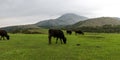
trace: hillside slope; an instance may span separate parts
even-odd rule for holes
[[[93,27],[107,25],[120,25],[120,19],[112,17],[99,17],[101,18],[97,18],[89,19],[84,21],[80,21],[80,22],[74,24],[73,27],[81,27],[85,26],[89,27]]]

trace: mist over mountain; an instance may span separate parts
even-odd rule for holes
[[[87,17],[81,16],[71,13],[69,13],[62,15],[62,16],[55,19],[51,19],[43,21],[41,21],[35,24],[36,25],[40,27],[51,28],[49,27],[54,27],[58,26],[59,27],[60,26],[71,25],[80,21],[82,21],[88,19]]]

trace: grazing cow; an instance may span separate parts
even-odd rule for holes
[[[65,32],[70,35],[72,34],[72,31],[68,30]]]
[[[9,40],[9,36],[5,30],[0,30],[0,37],[1,35],[0,40],[2,39],[5,40],[5,38],[4,38],[5,36],[7,40]]]
[[[84,35],[84,32],[80,31],[82,30],[79,30],[75,31],[76,36],[77,34],[81,34]]]
[[[66,37],[65,37],[63,32],[60,30],[53,29],[49,29],[48,33],[49,31],[49,37],[48,35],[49,40],[49,44],[51,44],[51,38],[53,37],[57,38],[56,41],[57,44],[58,38],[59,38],[61,42],[61,45],[63,41],[65,45],[66,43]]]

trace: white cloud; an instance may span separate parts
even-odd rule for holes
[[[31,24],[33,24],[43,20],[46,20],[50,18],[56,18],[56,16],[27,16],[23,17],[12,17],[4,18],[0,18],[0,27],[10,26],[17,25]]]
[[[69,13],[74,13],[85,16],[90,17],[94,17],[107,16],[120,17],[120,0],[0,0],[0,18],[3,18],[1,19],[0,20],[1,27],[2,26],[18,24],[33,23],[34,23],[34,21],[36,22],[42,20],[46,20],[44,19],[48,18],[46,19],[56,17],[62,15],[60,14]],[[6,23],[6,21],[11,21],[10,23]],[[37,17],[37,18],[35,17],[36,15]],[[39,15],[39,19],[38,17]]]

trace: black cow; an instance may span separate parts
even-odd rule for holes
[[[70,35],[72,34],[72,31],[71,30],[67,30],[66,33]]]
[[[76,36],[78,34],[80,34],[85,35],[83,34],[85,33],[80,30],[76,30],[75,32]]]
[[[49,37],[48,35],[49,40],[49,44],[51,44],[51,38],[54,37],[56,38],[56,44],[58,40],[58,38],[59,38],[61,42],[61,45],[63,41],[65,45],[66,43],[66,37],[65,37],[63,32],[60,30],[53,29],[49,29],[49,32],[48,30],[49,34]]]
[[[5,30],[0,30],[0,37],[1,35],[0,40],[2,39],[5,40],[5,38],[4,38],[5,36],[7,40],[9,40],[9,36]]]

